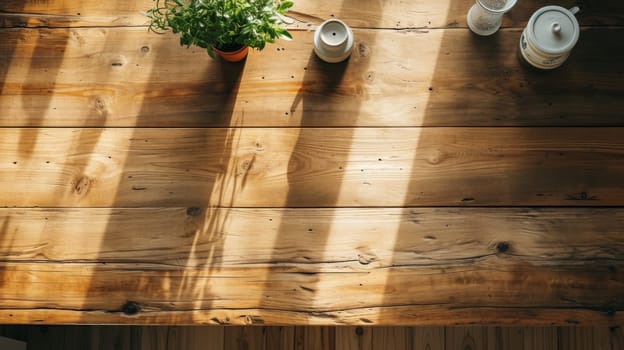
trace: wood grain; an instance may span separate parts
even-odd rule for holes
[[[209,59],[204,50],[180,48],[176,36],[148,34],[144,28],[76,29],[6,29],[0,42],[0,126],[134,127],[263,126],[319,126],[624,126],[622,79],[624,75],[620,62],[624,61],[623,29],[592,28],[582,31],[580,40],[565,67],[547,74],[523,67],[516,57],[520,30],[503,30],[490,40],[479,39],[466,30],[355,31],[357,49],[346,63],[335,65],[324,64],[313,53],[311,32],[297,32],[293,41],[271,45],[262,52],[252,52],[245,63],[229,64]]]
[[[558,337],[557,333],[558,329],[553,327],[533,327],[525,329],[525,333],[524,348],[526,350],[532,349],[539,350],[552,350],[559,349],[558,344]]]
[[[220,350],[224,349],[224,328],[220,327],[185,327],[176,326],[172,327],[168,327],[168,336],[165,349],[204,350]],[[153,350],[154,346],[148,349]]]
[[[336,349],[343,350],[373,350],[372,338],[373,330],[371,327],[365,327],[359,326],[355,327],[349,326],[336,327]]]
[[[87,327],[90,340],[89,343],[89,348],[107,350],[111,349],[128,350],[138,350],[142,345],[142,329],[138,327],[116,326],[100,326],[98,327]],[[30,342],[31,337],[29,335],[28,340],[28,350],[38,349],[48,349],[53,343],[51,342],[43,343],[39,348]],[[162,330],[166,330],[166,327],[157,327]],[[29,328],[31,331],[36,328],[34,326]],[[147,344],[150,340],[145,340]],[[83,345],[80,349],[85,349]],[[59,350],[64,348],[58,347]]]
[[[385,349],[408,350],[413,348],[413,337],[412,328],[406,327],[374,327],[372,330],[372,349]]]
[[[265,328],[265,345],[267,350],[290,350],[294,349],[295,327],[283,326],[270,326]]]
[[[295,350],[312,350],[317,349],[336,350],[335,331],[337,330],[333,327],[324,326],[320,327],[295,327]]]
[[[135,350],[145,348],[142,343],[151,344],[151,339],[143,339],[142,330],[158,333],[157,337],[168,337],[166,349],[196,349],[187,347],[189,342],[202,343],[197,349],[224,349],[223,345],[212,337],[208,339],[205,334],[224,331],[223,327],[200,327],[196,326],[170,327],[155,326],[151,327],[85,326],[44,327],[38,326],[13,326],[0,326],[0,334],[27,342],[29,350],[66,350],[70,349]],[[497,350],[530,349],[544,349],[543,346],[524,345],[524,335],[541,333],[540,342],[550,343],[554,346],[546,349],[557,349],[620,350],[619,344],[613,342],[617,329],[605,327],[578,327],[569,327],[551,328],[551,332],[544,333],[545,328],[525,327],[472,327],[472,332],[486,334],[487,349]],[[406,329],[414,334],[438,334],[433,338],[441,338],[434,343],[423,343],[415,342],[412,349],[421,350],[452,349],[445,347],[445,327],[412,327]],[[265,327],[253,329],[249,327],[228,327],[224,330],[237,329],[241,331],[248,330],[254,332],[258,329],[264,330],[264,340],[268,340],[269,332],[278,331],[290,342],[290,347],[272,347],[266,342],[266,349],[294,349],[293,344],[295,327],[289,327]],[[336,327],[336,349],[344,350],[370,348],[370,336],[367,347],[361,347],[364,343],[343,342],[338,339],[338,333],[350,337],[355,334],[356,327]],[[371,334],[374,328],[364,326],[362,335]],[[386,343],[372,350],[391,349]],[[118,336],[122,332],[128,334],[122,341]],[[249,344],[245,349],[253,349],[257,345]],[[236,338],[240,332],[229,332]],[[452,328],[447,328],[451,334],[457,331]],[[148,349],[157,349],[160,347],[150,345]],[[324,350],[324,348],[318,347],[314,350]],[[383,330],[392,331],[388,326]],[[458,346],[457,350],[467,350]],[[54,342],[45,342],[54,339]],[[299,333],[304,337],[305,333]],[[114,343],[111,339],[117,339]]]
[[[413,342],[414,346],[413,349],[420,350],[446,350],[445,327],[414,327],[412,331],[414,338]]]
[[[526,324],[620,324],[624,306],[620,297],[623,278],[621,268],[614,272],[610,267],[552,268],[511,262],[503,256],[475,262],[436,267],[414,265],[379,268],[353,263],[339,262],[299,266],[283,264],[231,267],[210,266],[203,268],[176,269],[156,264],[27,264],[4,264],[0,282],[3,286],[2,304],[11,306],[0,310],[0,317],[12,323],[113,323],[180,324],[203,323],[226,324],[372,324],[433,325],[447,323],[489,323],[512,324],[521,321]],[[28,288],[35,282],[39,288]],[[51,293],[57,289],[64,293]]]
[[[4,190],[2,204],[6,206],[103,207],[179,206],[310,207],[373,206],[557,205],[576,206],[599,206],[622,205],[624,169],[622,128],[365,128],[355,131],[348,129],[115,129],[18,129],[0,129],[0,185]]]
[[[432,324],[448,322],[517,322],[525,317],[538,324],[563,323],[618,322],[621,299],[624,248],[620,239],[624,214],[618,208],[516,209],[454,208],[420,209],[219,209],[212,211],[198,208],[142,209],[1,209],[3,259],[13,261],[2,265],[3,302],[25,310],[5,310],[0,316],[15,322],[40,322],[44,320],[59,322],[148,323],[226,323],[245,324],[372,323]],[[140,317],[125,317],[120,309],[128,300],[137,301],[146,314]],[[151,234],[128,236],[127,232],[147,232]],[[30,291],[27,286],[36,281],[39,288]],[[204,222],[225,222],[222,226],[206,225]],[[51,304],[57,306],[52,310],[37,310]],[[317,227],[332,227],[331,231],[319,231]],[[255,227],[255,232],[246,234],[248,227]],[[392,227],[400,229],[396,234],[388,230]],[[326,246],[318,246],[320,240],[328,242]],[[482,286],[489,286],[486,295]]]
[[[1,326],[0,335],[27,342],[29,350],[71,350],[75,349],[134,350],[145,348],[144,343],[151,346],[153,338],[167,338],[167,344],[163,344],[159,347],[149,347],[149,349],[224,349],[223,344],[214,344],[214,338],[208,338],[206,334],[225,331],[223,327],[165,327],[161,326],[141,327],[97,326],[54,326],[50,327],[30,326]],[[619,329],[604,327],[551,327],[547,328],[529,327],[471,327],[469,331],[452,327],[415,327],[408,328],[399,327],[384,327],[383,331],[390,332],[403,330],[414,333],[441,334],[440,342],[426,344],[414,343],[413,349],[423,350],[446,349],[467,350],[463,347],[452,347],[457,344],[453,339],[446,348],[444,333],[448,332],[462,342],[467,341],[471,333],[485,336],[480,339],[487,343],[487,349],[506,350],[520,349],[533,350],[580,349],[587,350],[621,350],[620,343],[612,342],[617,340],[617,336],[613,336]],[[294,327],[270,327],[254,328],[231,327],[225,328],[226,332],[232,329],[254,332],[262,329],[264,336],[257,339],[257,343],[249,343],[241,349],[293,349]],[[290,347],[261,347],[268,344],[269,333],[275,330],[279,331],[290,340]],[[336,339],[336,349],[345,350],[355,350],[362,349],[363,342],[343,342]],[[348,335],[343,331],[351,330],[354,336],[354,327],[336,327],[336,335],[341,334]],[[381,350],[390,349],[387,344],[382,344],[378,347],[370,348],[370,341],[365,349]],[[362,335],[371,334],[378,328],[364,327]],[[187,347],[193,344],[202,344],[197,347]],[[236,338],[238,332],[229,333]],[[150,334],[150,338],[143,337]],[[477,346],[471,350],[481,348]]]
[[[223,350],[269,350],[265,346],[265,334],[266,328],[262,327],[226,327],[224,330],[224,338],[225,340]]]
[[[397,28],[426,27],[466,27],[465,18],[468,10],[475,0],[443,0],[432,2],[424,0],[408,1],[391,0],[381,2],[370,0],[346,0],[337,2],[329,0],[298,0],[289,14],[298,21],[291,27],[306,29],[308,24],[317,25],[325,19],[334,17],[339,18],[356,27]],[[112,0],[104,3],[93,0],[85,0],[69,4],[62,0],[37,1],[5,0],[0,5],[0,25],[7,27],[26,27],[109,26],[129,26],[146,25],[147,21],[143,13],[154,4],[151,0],[124,1]],[[624,21],[621,2],[616,0],[602,0],[604,1],[583,3],[584,12],[578,17],[583,25],[621,25]],[[524,26],[533,11],[542,6],[549,5],[549,1],[519,2],[509,15],[505,16],[504,26]],[[577,2],[570,0],[564,0],[557,4],[567,7],[575,6]]]
[[[504,349],[513,350],[525,350],[524,342],[525,340],[525,327],[487,327],[485,331],[487,332],[487,349],[490,350]]]
[[[279,42],[235,65],[209,59],[201,48],[180,49],[177,36],[148,33],[141,11],[152,5],[150,0],[123,1],[5,0],[0,5],[0,322],[7,324],[137,324],[132,328],[29,328],[17,336],[29,339],[33,349],[56,343],[63,349],[94,347],[117,349],[203,348],[207,342],[215,349],[358,349],[423,347],[427,349],[622,349],[624,315],[624,185],[623,2],[612,0],[583,4],[581,38],[566,65],[552,72],[537,72],[521,65],[517,57],[519,35],[531,13],[548,2],[525,0],[504,17],[503,30],[490,38],[479,38],[465,28],[465,14],[475,0],[355,1],[299,0],[292,12],[295,41]],[[349,61],[333,65],[322,63],[312,52],[312,32],[323,19],[339,17],[355,28],[355,49]],[[178,328],[182,324],[253,325],[258,328]],[[515,329],[500,327],[519,324],[544,327]],[[416,331],[411,325],[446,326]],[[560,4],[571,8],[577,1],[565,0]],[[349,334],[328,325],[344,325]]]
[[[445,332],[446,334],[446,350],[465,350],[469,349],[474,350],[488,350],[488,345],[487,328],[474,326],[461,326],[457,327],[447,327]]]
[[[624,243],[621,239],[624,222],[624,210],[616,208],[540,209],[431,208],[261,209],[152,208],[136,209],[0,209],[0,226],[3,239],[0,243],[3,260],[15,262],[50,262],[147,263],[167,265],[173,267],[201,267],[211,262],[224,266],[265,264],[282,262],[305,266],[335,262],[362,263],[362,268],[412,264],[432,267],[475,262],[482,260],[496,260],[501,257],[518,263],[543,266],[612,266],[615,270],[624,263]],[[505,244],[504,255],[498,254],[501,249],[500,242]],[[325,246],[318,244],[319,240],[328,242]]]

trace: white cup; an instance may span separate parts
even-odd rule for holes
[[[470,29],[476,34],[483,36],[488,36],[493,34],[498,31],[502,23],[503,14],[509,11],[515,5],[517,0],[476,0],[476,3],[469,9],[467,16],[467,23]]]
[[[354,43],[353,33],[350,28],[343,22],[337,19],[329,19],[322,23],[315,32],[314,39],[314,52],[323,60],[330,63],[335,63],[343,61],[350,56]]]

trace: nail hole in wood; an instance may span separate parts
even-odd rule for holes
[[[187,215],[195,217],[201,214],[201,209],[197,207],[189,207],[186,212],[187,214]]]
[[[496,246],[496,248],[497,252],[502,253],[504,253],[508,251],[510,247],[509,243],[505,242],[499,242]]]

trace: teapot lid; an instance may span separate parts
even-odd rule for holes
[[[580,31],[578,22],[573,13],[563,7],[557,6],[546,6],[537,10],[530,18],[527,28],[527,36],[530,42],[542,52],[555,55],[569,52],[575,45],[578,40]]]

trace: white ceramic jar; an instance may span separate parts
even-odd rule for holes
[[[579,7],[575,7],[569,10],[559,6],[545,6],[536,11],[531,17],[520,38],[520,55],[521,59],[534,67],[541,69],[553,69],[562,65],[569,56],[571,51],[578,41],[580,30],[578,22],[574,15],[579,11]]]
[[[337,19],[329,19],[322,23],[315,32],[314,39],[314,50],[318,57],[323,60],[330,63],[335,63],[343,61],[350,56],[354,43],[354,38],[351,29],[343,22]]]

